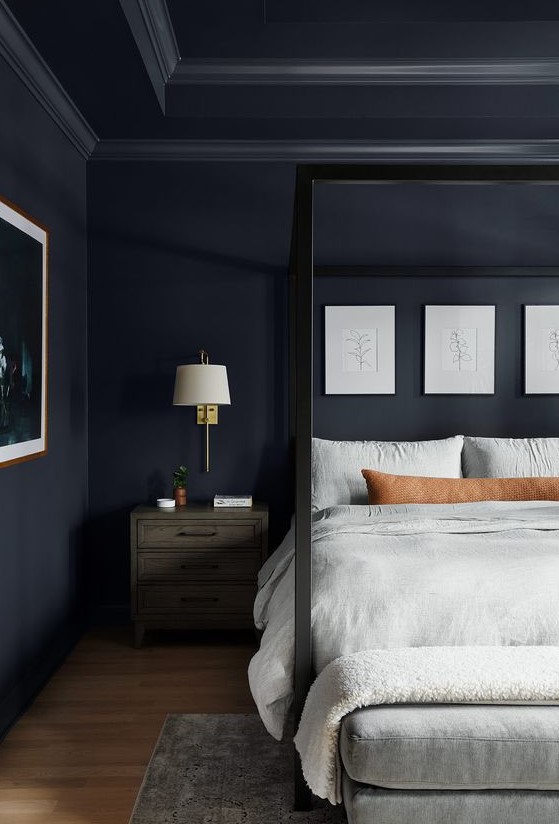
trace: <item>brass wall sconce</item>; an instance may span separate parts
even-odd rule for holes
[[[197,407],[197,423],[205,426],[205,471],[210,472],[209,426],[218,424],[218,406],[231,404],[227,374],[227,370],[224,365],[210,364],[208,354],[203,348],[200,352],[200,363],[177,366],[173,401],[173,405],[188,405]]]

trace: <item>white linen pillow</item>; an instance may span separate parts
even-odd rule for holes
[[[465,436],[462,457],[462,465],[464,477],[540,477],[559,476],[559,438],[488,438]]]
[[[392,474],[456,478],[461,477],[461,456],[463,436],[455,436],[446,439],[422,441],[335,441],[313,438],[312,445],[312,510],[317,511],[329,506],[348,504],[368,504],[367,490],[361,474],[362,468],[373,469]]]

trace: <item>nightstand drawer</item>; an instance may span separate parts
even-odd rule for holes
[[[178,547],[259,547],[261,543],[261,520],[247,518],[247,520],[197,520],[189,519],[166,522],[159,520],[139,520],[137,525],[138,533],[138,548],[161,547],[173,548]]]
[[[203,551],[176,552],[143,550],[138,552],[138,581],[177,580],[206,580],[210,581],[231,580],[255,580],[261,564],[260,551],[230,553],[217,549],[209,548]]]
[[[182,585],[156,586],[138,586],[138,614],[165,613],[193,613],[197,615],[204,613],[243,612],[250,613],[256,589],[254,585],[232,584],[228,586],[198,584],[194,585]]]
[[[253,627],[253,604],[257,589],[258,571],[266,559],[268,542],[268,507],[258,502],[251,508],[235,509],[215,508],[210,504],[193,502],[181,508],[167,510],[146,506],[136,507],[131,515],[131,562],[130,567],[131,589],[131,612],[134,625],[134,643],[140,647],[146,629],[242,629]]]

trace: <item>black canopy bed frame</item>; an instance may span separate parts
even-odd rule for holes
[[[298,165],[297,170],[289,268],[290,302],[290,427],[294,454],[295,504],[295,625],[294,710],[296,727],[299,722],[307,694],[313,678],[311,620],[311,521],[311,460],[313,419],[313,276],[351,276],[388,277],[395,274],[402,276],[446,276],[453,275],[514,277],[530,275],[559,277],[559,267],[442,267],[314,266],[314,198],[315,184],[355,184],[378,185],[409,184],[514,184],[559,185],[559,166],[537,165],[354,165]],[[312,807],[312,795],[303,778],[297,754],[295,760],[295,808],[301,811]]]

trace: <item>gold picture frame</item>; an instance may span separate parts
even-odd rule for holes
[[[11,201],[0,197],[0,468],[43,456],[47,451],[48,332],[48,230]]]

